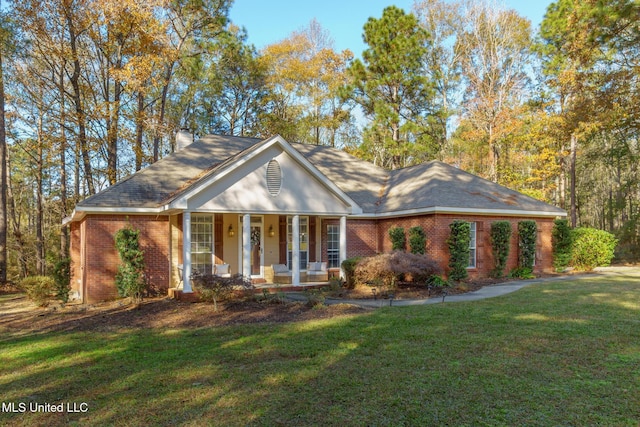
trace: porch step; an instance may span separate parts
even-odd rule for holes
[[[328,286],[328,283],[310,283],[308,284],[303,284],[295,286],[288,284],[281,285],[273,284],[266,284],[262,286],[258,286],[254,289],[254,293],[262,293],[266,291],[270,293],[285,292],[302,292],[308,289],[318,289],[323,288]]]
[[[175,300],[183,302],[199,302],[199,293],[197,292],[184,293],[183,290],[174,288],[168,288],[168,294],[169,298],[175,299]]]

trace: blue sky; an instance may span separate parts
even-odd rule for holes
[[[316,18],[323,28],[328,30],[335,42],[335,50],[351,49],[358,58],[365,47],[362,41],[362,27],[369,17],[380,17],[384,8],[393,4],[409,12],[415,0],[308,0],[304,1],[282,0],[235,0],[230,13],[231,20],[237,25],[246,28],[249,36],[249,41],[259,49],[288,37],[292,32],[307,26],[312,19]],[[515,9],[519,14],[531,19],[534,29],[538,27],[551,0],[505,0],[504,5],[508,8]]]

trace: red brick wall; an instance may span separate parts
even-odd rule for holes
[[[70,225],[70,256],[72,261],[70,265],[70,275],[71,280],[70,283],[72,294],[74,291],[77,297],[82,298],[82,276],[80,247],[81,225],[84,222],[72,222]]]
[[[140,244],[144,254],[147,278],[149,281],[151,293],[165,293],[169,287],[170,269],[169,253],[170,243],[169,219],[165,216],[105,215],[88,215],[78,225],[72,224],[72,282],[75,291],[84,286],[84,302],[90,303],[117,298],[117,289],[115,283],[115,277],[120,260],[115,248],[114,237],[117,231],[129,224],[134,228],[140,230]],[[83,225],[86,244],[84,263],[84,285],[82,275],[81,237],[80,229]]]
[[[476,222],[476,268],[468,270],[471,277],[488,277],[494,266],[494,262],[490,242],[490,230],[492,222],[500,220],[509,221],[512,225],[512,233],[510,253],[507,263],[506,274],[518,265],[518,245],[517,222],[532,218],[520,217],[510,217],[471,215],[453,215],[435,214],[430,215],[374,220],[347,220],[347,258],[358,256],[371,256],[377,253],[390,252],[392,247],[388,232],[391,227],[402,227],[408,232],[409,228],[422,225],[427,235],[426,253],[439,263],[444,273],[448,272],[449,250],[446,241],[450,233],[449,225],[456,219],[461,219],[472,222]],[[535,272],[551,271],[552,267],[551,232],[553,225],[553,219],[536,218],[538,232]],[[323,220],[322,237],[322,260],[326,262],[326,224],[340,224],[338,219]]]
[[[378,224],[378,220],[347,220],[347,258],[359,256],[371,256],[380,253],[379,241]]]
[[[422,226],[427,235],[426,253],[439,263],[444,272],[448,272],[449,250],[446,241],[450,234],[449,226],[454,220],[459,219],[471,222],[476,222],[477,241],[476,252],[476,268],[468,270],[471,277],[488,277],[494,266],[494,262],[490,242],[490,230],[492,222],[500,220],[509,221],[512,225],[512,233],[510,253],[505,274],[518,265],[518,243],[517,222],[524,220],[533,219],[537,222],[538,234],[536,249],[536,264],[534,268],[536,272],[548,271],[552,269],[551,232],[553,225],[553,219],[547,219],[520,217],[505,217],[493,216],[435,214],[431,215],[384,219],[376,221],[366,221],[348,220],[348,230],[358,230],[360,234],[377,229],[377,244],[378,252],[390,252],[392,247],[388,229],[395,227],[403,227],[408,234],[409,227]],[[361,238],[359,242],[348,242],[348,257],[359,255],[373,255],[373,251],[367,254],[363,247],[357,246],[365,241]]]

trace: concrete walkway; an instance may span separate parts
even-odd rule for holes
[[[605,267],[598,268],[592,273],[543,278],[512,281],[486,286],[478,290],[462,294],[447,296],[443,299],[442,297],[437,297],[426,299],[405,300],[373,299],[349,299],[325,298],[325,304],[349,304],[372,308],[377,308],[385,306],[407,306],[469,301],[473,301],[501,296],[507,294],[514,292],[526,286],[543,283],[570,280],[578,280],[586,278],[592,278],[600,276],[624,275],[628,275],[636,277],[640,280],[640,268],[636,267]],[[307,299],[303,293],[299,292],[286,293],[287,298],[294,301],[306,301]]]

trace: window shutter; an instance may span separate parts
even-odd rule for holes
[[[279,218],[279,264],[287,265],[287,217],[284,215],[280,215]]]
[[[317,217],[310,216],[308,221],[309,221],[308,225],[309,229],[309,245],[308,252],[309,262],[316,262],[316,221]]]

